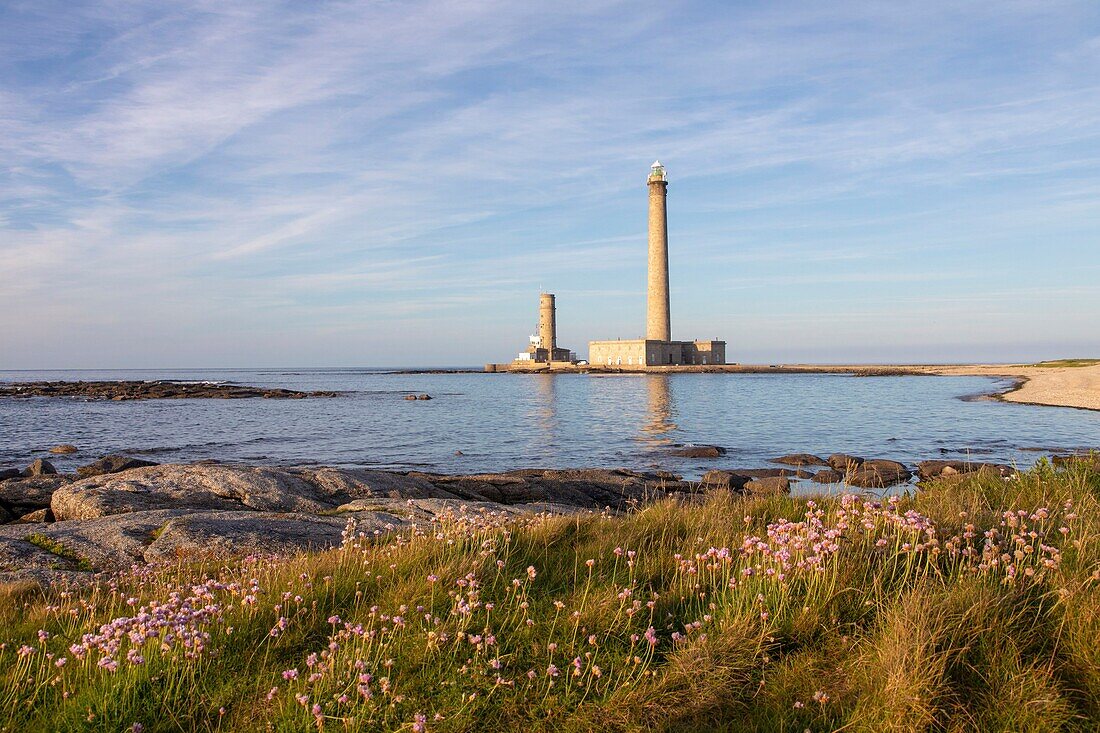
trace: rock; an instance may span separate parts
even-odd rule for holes
[[[19,469],[11,468],[0,469],[0,481],[1,481],[13,478],[19,477],[23,474]]]
[[[54,521],[54,517],[50,508],[43,508],[28,513],[21,516],[17,521],[20,523],[49,523]]]
[[[767,495],[790,494],[790,480],[786,477],[766,477],[751,480],[746,483],[742,489],[744,493],[755,495]]]
[[[18,516],[33,511],[49,507],[54,493],[59,488],[71,482],[71,477],[59,475],[45,475],[6,481],[0,484],[0,506],[7,508],[13,515]]]
[[[702,483],[707,487],[711,487],[736,491],[740,491],[750,479],[746,476],[728,471],[716,470],[712,470],[705,473],[702,478]]]
[[[421,394],[416,398],[419,400],[429,400],[434,399],[428,394]]]
[[[984,479],[988,478],[997,479],[1003,479],[1016,473],[1010,467],[993,464],[982,464],[973,470],[962,472],[955,471],[949,467],[945,468],[942,473],[934,479],[929,479],[935,481],[946,482],[954,484],[966,479],[975,478]]]
[[[58,473],[55,467],[48,461],[44,459],[36,459],[23,471],[23,475],[27,477],[36,477],[46,475],[54,475]]]
[[[716,458],[725,454],[726,450],[722,447],[710,445],[689,445],[673,449],[669,454],[673,456],[692,458]]]
[[[877,459],[864,461],[847,474],[845,480],[849,485],[864,488],[883,488],[908,481],[912,477],[912,473],[901,463],[888,460]]]
[[[272,512],[323,513],[358,498],[427,499],[460,499],[495,502],[512,505],[545,502],[589,508],[620,508],[678,491],[690,491],[691,485],[670,474],[642,473],[618,470],[523,470],[500,474],[451,476],[417,473],[404,474],[367,470],[250,467],[219,465],[165,465],[140,468],[80,480],[55,490],[50,506],[59,521],[90,518],[157,509],[177,509],[191,512],[249,510]]]
[[[236,399],[253,397],[296,399],[311,397],[334,397],[340,393],[328,391],[300,392],[292,390],[224,384],[169,381],[131,381],[30,382],[14,384],[0,384],[0,397],[79,397],[87,399],[105,399],[119,401],[143,399],[206,398]]]
[[[785,455],[777,458],[771,459],[772,462],[800,467],[803,466],[829,466],[828,462],[824,459],[816,455],[803,453]]]
[[[324,501],[317,487],[285,470],[261,467],[163,465],[145,467],[83,479],[56,490],[50,505],[59,521],[90,518],[155,509],[178,509],[190,511],[251,509],[259,511],[290,512],[322,512],[333,508],[332,504]]]
[[[99,570],[121,570],[145,561],[145,551],[155,535],[165,523],[180,512],[164,511],[153,511],[101,518],[78,522],[57,522],[50,524],[27,525],[21,524],[0,527],[0,571],[32,570],[58,572],[87,572]]]
[[[1015,469],[1007,465],[956,460],[928,460],[917,463],[917,472],[920,480],[924,481],[946,476],[983,472],[992,475],[1008,476],[1016,473]]]
[[[332,548],[341,544],[347,523],[347,517],[238,511],[234,512],[205,512],[170,518],[159,530],[156,537],[142,553],[145,561],[172,561],[180,558],[262,553],[284,554]],[[405,526],[408,522],[396,516],[380,512],[373,512],[357,516],[360,531],[373,535],[374,530],[387,531]]]
[[[316,469],[288,469],[289,473],[319,490],[319,500],[338,506],[358,498],[369,499],[381,498],[400,499],[458,498],[423,477],[368,469],[336,469],[327,467]]]
[[[799,469],[763,468],[756,469],[742,468],[729,469],[733,473],[750,478],[766,478],[785,477],[808,478],[812,475],[809,472]]]
[[[865,461],[862,458],[845,454],[831,454],[827,460],[827,464],[834,470],[847,473],[853,470]]]
[[[1056,454],[1051,456],[1051,462],[1056,466],[1070,466],[1077,465],[1090,466],[1096,468],[1100,468],[1100,451],[1094,451],[1087,453],[1076,453],[1065,455],[1060,455]]]
[[[489,501],[512,505],[545,502],[590,508],[601,508],[607,506],[618,509],[649,500],[666,496],[671,492],[689,492],[693,489],[689,483],[667,479],[658,474],[605,469],[547,470],[530,469],[498,474],[487,474],[464,476],[446,476],[414,473],[409,475],[423,477],[439,489],[447,491],[454,497],[477,501]]]
[[[60,444],[49,449],[49,452],[53,454],[69,454],[76,453],[78,450],[76,446],[69,444]]]
[[[404,396],[404,400],[409,401],[416,401],[418,396],[410,394]]]
[[[831,469],[823,469],[814,474],[811,478],[812,481],[821,484],[837,484],[843,482],[844,478],[844,474],[838,471]]]
[[[155,463],[122,455],[110,455],[101,458],[90,464],[77,468],[77,473],[80,478],[85,478],[102,475],[116,473],[132,469],[159,465]]]
[[[481,502],[451,499],[428,499],[406,500],[384,499],[357,499],[338,508],[340,514],[354,514],[357,518],[361,512],[381,512],[401,520],[419,523],[427,523],[438,519],[446,515],[474,515],[484,518],[498,518],[503,520],[526,514],[540,513],[559,514],[574,514],[584,510],[572,506],[550,503],[530,503],[511,505],[504,505],[492,502]]]

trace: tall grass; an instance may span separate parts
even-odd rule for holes
[[[625,515],[513,518],[484,511],[450,515],[435,523],[384,536],[360,534],[352,523],[339,549],[301,556],[186,561],[134,570],[84,586],[41,589],[27,582],[0,589],[0,727],[5,730],[312,730],[574,730],[880,731],[1097,730],[1100,721],[1100,472],[1082,462],[1058,471],[1045,465],[1011,480],[983,476],[928,486],[914,495],[885,501],[851,495],[828,498],[744,498],[716,491],[699,502],[661,501]]]

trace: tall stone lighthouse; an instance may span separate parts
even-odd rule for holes
[[[643,370],[648,368],[693,365],[724,365],[726,342],[717,340],[673,341],[671,337],[667,211],[666,207],[668,179],[665,167],[657,160],[652,165],[647,179],[648,197],[648,222],[646,327],[644,338],[595,341],[589,342],[589,361],[591,365],[630,370]]]
[[[646,340],[671,342],[668,248],[666,201],[668,183],[665,170],[658,159],[652,164],[648,182],[648,275]]]

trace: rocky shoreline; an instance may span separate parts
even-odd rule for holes
[[[296,399],[337,396],[340,392],[328,391],[300,391],[277,388],[266,388],[243,385],[205,382],[184,382],[169,380],[135,381],[46,381],[0,384],[0,397],[26,398],[37,397],[67,397],[116,401],[162,399],[243,399],[247,398]]]
[[[198,556],[293,552],[337,546],[350,518],[361,528],[381,533],[416,523],[427,523],[449,514],[487,513],[499,516],[542,512],[561,514],[591,511],[623,511],[670,496],[687,502],[716,489],[750,495],[790,493],[792,482],[806,479],[819,485],[844,483],[855,489],[875,489],[977,472],[1005,478],[1015,472],[1010,466],[962,461],[923,461],[912,467],[886,459],[867,459],[838,453],[824,458],[804,453],[775,458],[776,467],[714,469],[695,482],[669,472],[616,469],[526,469],[490,474],[448,475],[417,471],[401,472],[356,468],[227,465],[215,463],[159,465],[126,456],[107,456],[80,468],[76,474],[60,474],[47,460],[39,459],[24,469],[0,469],[0,581],[30,579],[47,584],[61,579],[79,580],[140,564]]]

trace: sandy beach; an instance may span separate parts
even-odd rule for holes
[[[952,376],[977,376],[1008,377],[1020,380],[1017,387],[1000,395],[1002,400],[1019,403],[1070,407],[1100,411],[1100,364],[1086,366],[984,365],[942,366],[922,368],[931,374]]]

